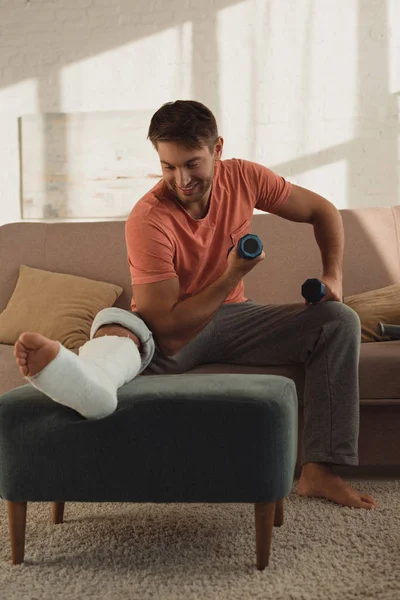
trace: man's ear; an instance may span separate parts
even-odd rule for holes
[[[214,158],[217,160],[221,159],[223,147],[224,141],[222,137],[218,137],[217,141],[214,148]]]

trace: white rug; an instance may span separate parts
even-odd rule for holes
[[[6,502],[1,500],[0,599],[5,600],[85,600],[90,599],[103,600],[189,600],[193,599],[260,600],[395,600],[400,598],[400,480],[385,481],[354,481],[354,486],[375,496],[381,506],[378,510],[370,511],[342,508],[326,501],[300,498],[294,491],[285,502],[285,524],[280,528],[274,528],[270,566],[260,573],[255,567],[254,505],[240,504],[96,504],[66,503],[64,525],[51,524],[51,503],[28,504],[25,563],[19,566],[11,566]]]

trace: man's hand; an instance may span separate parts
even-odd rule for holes
[[[326,293],[320,302],[333,301],[337,301],[342,302],[343,298],[343,289],[342,278],[328,275],[323,275],[320,281],[325,285],[326,289]],[[305,303],[307,305],[314,304],[306,300]]]
[[[243,277],[249,272],[260,262],[265,259],[265,253],[264,251],[257,257],[253,259],[247,259],[240,257],[238,251],[238,247],[239,246],[235,245],[230,252],[228,256],[228,265],[226,273],[240,280]]]

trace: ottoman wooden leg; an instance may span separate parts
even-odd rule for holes
[[[281,499],[276,502],[275,512],[274,525],[274,526],[279,527],[283,525],[284,521],[284,499]]]
[[[11,548],[12,565],[21,564],[24,559],[25,536],[26,526],[27,501],[8,501],[8,514]]]
[[[58,524],[63,523],[64,508],[65,504],[64,502],[53,502],[52,505],[52,520],[54,524]]]
[[[262,570],[269,564],[269,560],[273,527],[275,515],[275,502],[271,503],[255,503],[255,516],[256,538],[256,564],[258,570]]]

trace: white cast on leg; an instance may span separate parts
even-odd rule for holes
[[[117,406],[117,389],[134,378],[139,373],[141,366],[141,359],[139,351],[133,340],[127,337],[111,336],[103,336],[91,340],[79,349],[79,356],[60,345],[60,350],[57,356],[41,371],[33,377],[25,377],[31,384],[57,402],[75,410],[85,417],[91,419],[102,418],[114,412]]]

